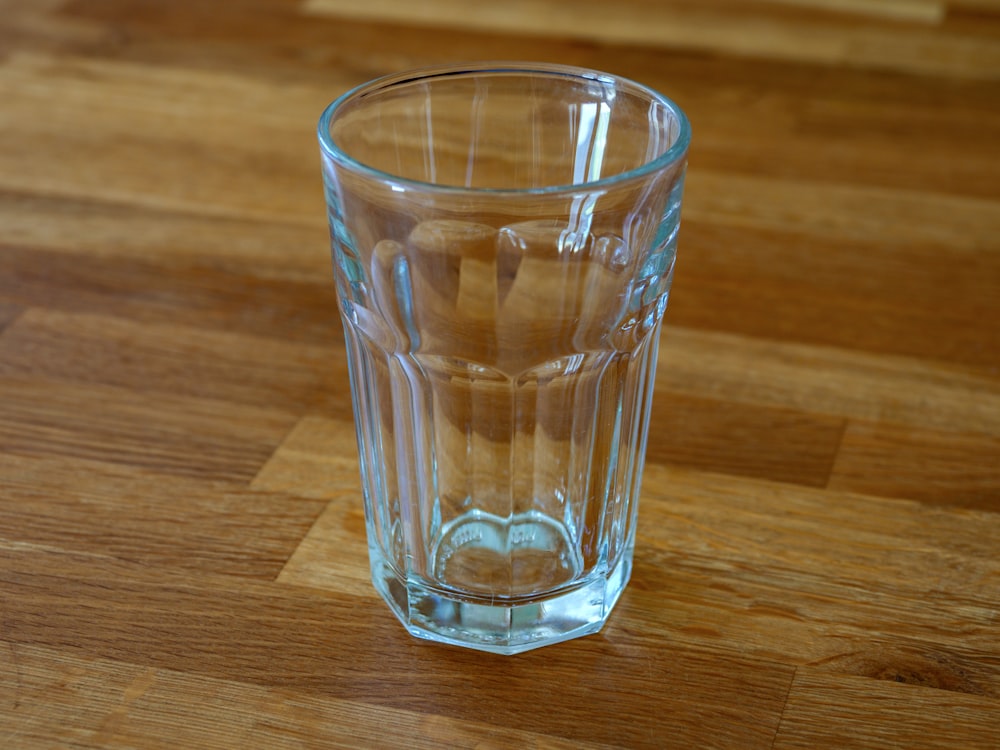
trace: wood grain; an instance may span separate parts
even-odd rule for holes
[[[462,720],[486,720],[489,724],[571,740],[626,746],[657,746],[657,715],[688,716],[694,720],[675,729],[673,743],[680,748],[697,739],[703,722],[711,723],[720,738],[749,747],[768,747],[793,670],[750,659],[731,658],[723,675],[713,655],[664,647],[653,649],[621,639],[614,643],[591,638],[551,654],[514,660],[492,657],[487,670],[482,656],[414,641],[394,622],[378,615],[385,606],[374,600],[335,594],[320,596],[309,590],[206,574],[193,583],[188,575],[146,568],[89,557],[3,549],[3,595],[16,590],[31,594],[11,598],[5,614],[5,638],[14,642],[65,649],[77,654],[241,682],[395,709],[410,710]],[[586,699],[600,685],[601,711],[595,711]],[[553,713],[547,699],[557,692],[565,697]],[[60,593],[67,588],[76,593],[71,603]],[[80,614],[86,614],[87,629],[79,628]],[[33,608],[44,603],[44,618]],[[578,679],[584,668],[593,679]],[[505,700],[494,700],[500,690]]]
[[[909,710],[901,715],[892,697],[894,689],[886,685],[856,678],[834,678],[803,671],[798,674],[773,748],[812,748],[820,746],[896,746],[900,747],[994,749],[998,746],[995,704],[973,697],[909,686],[894,690],[905,693]],[[878,712],[881,721],[876,723],[856,722],[853,717],[870,714],[873,710]]]
[[[860,492],[876,492],[884,496],[906,498],[995,511],[1000,500],[1000,483],[996,474],[996,461],[1000,453],[1000,440],[995,436],[985,436],[854,422],[845,433],[829,483],[829,487]]]
[[[0,472],[4,477],[4,493],[0,501],[0,525],[7,529],[17,529],[16,543],[28,548],[68,550],[130,561],[150,566],[168,565],[189,570],[274,579],[324,506],[320,500],[248,490],[244,484],[172,478],[167,482],[161,473],[91,460],[38,458],[4,455],[0,457]]]
[[[1000,34],[997,0],[550,0],[482,5],[446,0],[245,0],[211,4],[180,0],[0,0],[0,746],[7,748],[339,747],[730,748],[1000,748]],[[660,352],[632,581],[602,633],[509,659],[413,640],[371,587],[343,337],[331,273],[315,128],[321,107],[349,88],[382,73],[477,58],[551,61],[609,70],[657,87],[680,103],[694,124],[680,251]]]
[[[136,466],[170,474],[250,481],[295,421],[287,413],[217,400],[130,391],[108,385],[48,382],[36,377],[0,377],[0,391],[5,395],[0,405],[0,445],[3,451],[19,455],[76,457]]]
[[[8,328],[0,345],[0,374],[32,376],[104,384],[152,394],[163,392],[292,411],[313,406],[321,409],[330,370],[340,370],[340,375],[347,376],[342,348],[287,342],[275,338],[148,322],[140,324],[119,317],[30,309]]]
[[[689,49],[825,63],[868,66],[925,73],[942,73],[995,78],[1000,67],[1000,52],[989,42],[968,36],[947,33],[927,34],[922,23],[889,31],[821,14],[816,19],[796,11],[814,3],[788,3],[791,13],[761,13],[758,3],[711,2],[698,4],[638,2],[613,7],[596,0],[548,0],[538,3],[519,2],[479,7],[453,0],[440,0],[432,4],[416,6],[401,0],[377,0],[360,5],[344,0],[306,0],[306,12],[337,17],[402,21],[413,24],[478,29],[498,29],[506,33],[563,35],[616,44],[666,45]],[[908,21],[916,14],[919,22],[940,18],[942,8],[930,8],[932,19],[926,19],[926,10],[910,7]],[[876,13],[898,11],[900,5],[878,3]],[[839,9],[852,10],[845,2]]]

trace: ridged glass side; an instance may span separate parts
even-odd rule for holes
[[[560,610],[559,625],[569,633],[600,626],[628,578],[651,387],[655,364],[658,327],[653,327],[634,352],[590,353],[557,368],[547,365],[541,386],[537,374],[490,382],[493,391],[478,392],[479,381],[453,363],[449,369],[431,368],[412,356],[389,353],[348,325],[362,461],[374,582],[409,629],[465,640],[472,638],[495,650],[513,650],[554,637],[552,620],[537,613]],[[481,400],[489,401],[488,413],[508,412],[508,422],[476,422]],[[480,624],[490,608],[504,611]],[[446,380],[448,386],[428,387],[425,383]],[[459,412],[468,413],[468,421],[455,420]],[[371,397],[381,390],[388,398]]]
[[[417,225],[407,242],[382,242],[368,260],[337,248],[374,582],[407,627],[418,634],[507,653],[599,628],[628,579],[661,320],[673,267],[673,232],[660,226],[659,242],[640,257],[630,258],[622,238],[608,235],[574,238],[549,220],[501,227],[454,221]],[[663,224],[673,221],[669,200]],[[350,278],[354,269],[372,269]]]

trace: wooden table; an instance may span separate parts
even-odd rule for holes
[[[244,0],[238,1],[0,0],[0,746],[5,748],[650,747],[703,748],[1000,748],[1000,4],[994,0],[600,0],[481,4],[455,0]],[[314,124],[325,102],[374,75],[427,64],[475,58],[543,59],[614,71],[660,88],[688,110],[694,129],[680,256],[661,352],[633,581],[603,633],[513,658],[418,642],[406,634],[368,584],[364,528],[342,338],[330,268]]]

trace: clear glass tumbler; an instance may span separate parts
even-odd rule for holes
[[[672,277],[689,131],[686,117],[672,101],[641,85],[606,73],[553,65],[494,63],[431,68],[387,77],[358,87],[333,102],[320,117],[319,132],[337,289],[346,338],[374,585],[411,634],[507,655],[598,631],[629,579],[660,326]]]

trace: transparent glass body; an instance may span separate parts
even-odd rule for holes
[[[373,582],[400,620],[414,635],[501,653],[513,653],[600,630],[629,578],[659,332],[673,272],[689,128],[684,115],[671,101],[637,84],[598,72],[555,66],[493,64],[417,71],[371,82],[343,96],[324,111],[319,128],[337,290],[348,349]]]

